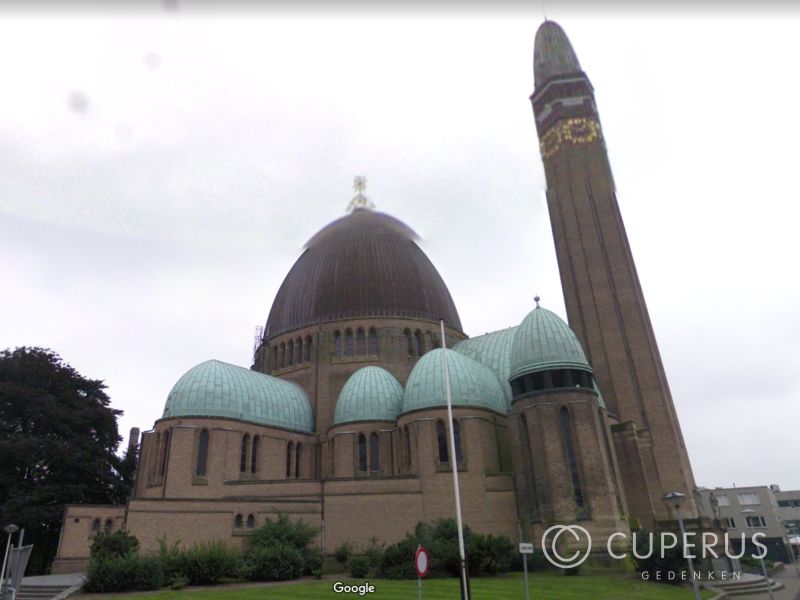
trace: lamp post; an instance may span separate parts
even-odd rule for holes
[[[766,583],[767,589],[769,596],[770,600],[774,600],[772,589],[763,556],[759,559],[761,564],[762,570]],[[744,509],[741,514],[748,515],[745,517],[747,520],[747,516],[753,515],[756,511],[752,509]],[[747,521],[745,524],[747,525]]]
[[[9,524],[3,529],[8,535],[7,545],[2,565],[2,570],[0,570],[0,599],[4,597],[5,583],[5,574],[9,552],[11,544],[12,535],[18,531],[19,527],[13,524]]]
[[[691,580],[694,593],[696,600],[701,600],[701,594],[698,583],[696,579],[693,561],[691,554],[687,554],[685,546],[686,536],[683,520],[680,512],[680,508],[687,496],[679,491],[671,491],[665,495],[662,499],[668,506],[674,508],[678,521],[681,534],[681,544],[683,553],[688,562]]]

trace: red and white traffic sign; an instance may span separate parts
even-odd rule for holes
[[[419,546],[416,552],[415,557],[415,566],[417,573],[420,578],[424,578],[427,574],[429,569],[429,557],[427,551],[423,546]]]

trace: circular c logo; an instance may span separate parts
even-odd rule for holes
[[[549,528],[543,533],[541,545],[543,553],[548,561],[557,568],[569,569],[577,567],[581,564],[588,558],[591,548],[591,537],[588,531],[583,527],[576,525],[554,525]],[[586,539],[586,546],[584,551],[578,549],[570,556],[565,557],[558,553],[558,542],[559,538],[565,531],[569,532],[575,540],[576,544],[580,544],[582,539]]]

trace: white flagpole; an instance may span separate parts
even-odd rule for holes
[[[444,325],[444,321],[440,319],[440,324],[442,344],[442,349],[445,389],[447,403],[450,455],[449,456],[452,468],[457,522],[461,568],[462,594],[462,599],[469,600],[469,592],[467,583],[466,562],[461,510],[457,460],[454,436],[451,391],[449,379],[449,372],[447,363],[446,342]]]

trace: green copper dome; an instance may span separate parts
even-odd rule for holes
[[[513,379],[519,375],[552,369],[571,368],[591,370],[580,343],[572,330],[557,314],[538,306],[526,316],[515,333],[510,358],[511,365],[509,379]]]
[[[353,373],[347,381],[340,394],[336,406],[334,418],[334,425],[351,422],[364,421],[395,421],[402,407],[403,393],[403,388],[394,376],[385,369],[374,366],[367,366]]]
[[[446,351],[453,406],[471,406],[490,410],[506,415],[509,405],[500,381],[492,370],[487,366],[453,350],[436,349],[427,353],[418,361],[408,379],[403,399],[402,413],[406,413],[415,410],[446,406],[447,402],[444,387],[443,356]]]
[[[507,398],[510,404],[512,396],[511,386],[508,382],[510,369],[510,359],[511,349],[517,327],[513,327],[489,333],[460,341],[452,349],[491,368],[495,373],[500,381]]]
[[[236,419],[273,427],[309,433],[313,433],[313,419],[311,407],[305,392],[297,384],[216,360],[209,360],[194,367],[182,376],[169,393],[162,418],[187,417],[215,417]]]

